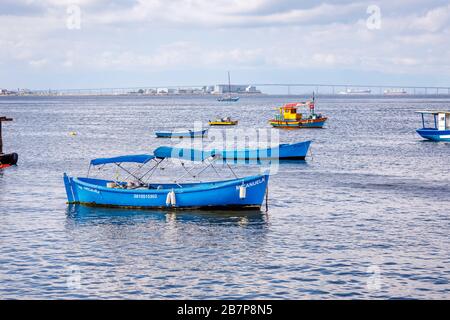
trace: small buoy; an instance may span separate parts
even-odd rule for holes
[[[243,184],[241,187],[240,185],[239,191],[239,195],[240,199],[245,199],[246,197],[246,188]]]
[[[70,134],[68,135],[72,136],[76,136],[78,134],[74,131],[72,131],[68,133]]]

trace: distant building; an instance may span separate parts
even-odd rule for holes
[[[251,85],[246,88],[246,93],[250,93],[259,94],[262,92],[258,90],[257,90],[255,86],[251,86]]]
[[[249,85],[231,85],[219,84],[214,87],[214,91],[211,93],[216,94],[237,93],[237,94],[242,93],[248,93],[259,94],[262,92],[258,90],[257,91],[256,87]]]
[[[202,87],[202,90],[204,94],[210,94],[214,92],[215,88],[215,86],[206,86]]]
[[[156,91],[158,90],[154,89],[149,88],[151,89],[146,89],[145,92],[146,95],[154,95],[158,92]]]
[[[18,92],[19,95],[31,95],[34,93],[29,89],[19,89]]]
[[[158,88],[157,90],[157,94],[160,95],[164,95],[169,94],[169,89],[167,88]]]
[[[178,90],[178,94],[183,95],[188,95],[193,94],[193,89],[191,88],[179,88]]]
[[[16,95],[17,93],[18,92],[8,90],[6,89],[0,89],[0,95]]]

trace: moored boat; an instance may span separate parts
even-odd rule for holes
[[[217,101],[222,102],[238,102],[240,99],[240,97],[228,95],[229,96],[223,96],[217,99]]]
[[[279,114],[273,119],[269,121],[272,126],[278,128],[323,128],[328,118],[324,117],[320,114],[315,114],[315,100],[314,95],[312,101],[303,102],[299,103],[290,103],[285,105],[279,109]],[[302,108],[300,107],[305,107],[309,109],[309,114],[305,116],[303,114],[297,113],[298,108]]]
[[[210,126],[233,126],[238,124],[238,122],[237,120],[233,120],[229,117],[224,118],[218,119],[211,121],[208,122]]]
[[[422,118],[422,128],[415,131],[421,136],[425,139],[433,141],[450,141],[450,111],[417,111],[417,113],[421,114]],[[428,127],[426,126],[425,115],[433,115],[433,127]]]
[[[196,161],[202,160],[205,156],[217,156],[224,160],[305,160],[312,141],[306,141],[304,142],[289,144],[281,144],[277,146],[268,148],[225,150],[218,150],[214,149],[205,151],[186,148],[176,148],[163,146],[154,150],[154,155],[161,157],[167,157],[175,153],[180,158],[185,160]]]
[[[176,181],[172,183],[151,183],[143,181],[150,171],[140,177],[133,173],[134,182],[98,179],[87,177],[70,177],[64,173],[64,183],[69,204],[83,204],[81,205],[148,209],[152,208],[169,209],[194,208],[206,208],[211,209],[215,208],[226,209],[258,208],[262,205],[268,184],[269,175],[260,175],[221,181],[190,183],[181,183]],[[109,164],[115,164],[124,170],[123,163],[137,163],[142,167],[151,162],[153,166],[149,171],[156,170],[161,162],[169,157],[178,158],[176,154],[171,152],[167,157],[161,158],[151,155],[125,156],[120,157],[95,159],[91,161],[91,166],[103,166]],[[211,160],[214,156],[205,155],[204,160]],[[209,161],[207,167],[213,164]]]
[[[230,72],[228,72],[228,94],[220,97],[217,100],[217,101],[222,102],[238,102],[240,99],[240,97],[232,95],[231,83]]]
[[[0,168],[5,168],[14,165],[16,165],[18,161],[18,154],[16,153],[12,153],[10,154],[0,154]]]
[[[8,122],[13,121],[13,119],[2,116],[1,118],[0,116],[0,169],[4,169],[11,166],[16,165],[18,161],[18,154],[16,153],[4,154],[3,151],[2,127],[2,122]]]
[[[155,134],[158,138],[194,138],[203,137],[207,135],[208,129],[204,129],[206,130],[192,131],[194,130],[180,131],[156,131]]]

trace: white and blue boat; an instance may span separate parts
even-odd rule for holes
[[[237,96],[233,96],[232,93],[231,83],[230,72],[228,72],[228,95],[223,96],[218,98],[217,101],[222,102],[238,102],[240,99],[241,98]]]
[[[422,118],[422,129],[418,129],[417,132],[420,136],[426,139],[433,141],[450,141],[450,111],[417,111],[417,113],[421,114]],[[425,116],[429,115],[433,116],[433,126],[427,128]]]
[[[208,129],[204,129],[206,130],[200,130],[196,131],[192,130],[182,131],[156,131],[155,134],[158,138],[194,138],[203,137],[207,135]]]
[[[216,150],[216,149],[205,151],[186,148],[176,148],[163,146],[154,150],[154,155],[162,157],[167,157],[175,153],[177,156],[186,160],[195,159],[193,158],[200,159],[204,158],[204,154],[211,156],[217,156],[224,160],[305,160],[312,141],[306,141],[292,144],[281,144],[275,147],[268,148],[248,149],[222,150]]]
[[[169,209],[197,208],[202,209],[231,209],[260,208],[264,200],[268,184],[269,176],[266,174],[221,181],[190,183],[181,183],[177,181],[173,183],[159,183],[145,181],[153,177],[150,173],[157,169],[164,160],[170,157],[179,158],[176,152],[170,152],[162,158],[156,155],[131,155],[112,158],[103,158],[91,160],[90,166],[104,166],[110,164],[114,164],[129,174],[134,181],[117,181],[112,179],[108,180],[94,178],[86,177],[71,177],[64,173],[64,181],[68,203],[93,206],[150,209],[152,208]],[[123,166],[131,163],[137,164],[140,169],[148,165],[152,167],[143,175],[137,175],[136,171],[128,170]],[[213,166],[214,157],[206,153],[196,155],[195,159],[200,158],[206,167]]]
[[[228,95],[228,96],[219,97],[217,100],[217,101],[222,102],[238,102],[240,99],[240,97]]]

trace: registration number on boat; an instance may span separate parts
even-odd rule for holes
[[[153,194],[135,194],[134,197],[136,199],[157,199],[157,195]]]

